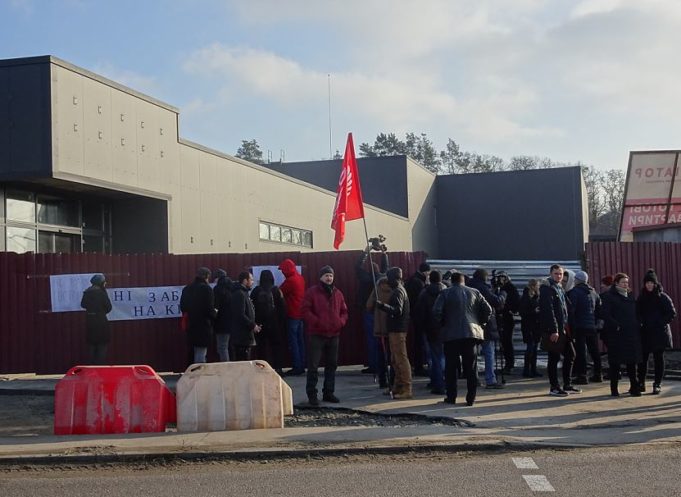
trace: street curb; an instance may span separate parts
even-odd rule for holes
[[[500,453],[510,451],[519,452],[543,449],[564,450],[579,448],[598,448],[594,446],[581,444],[570,444],[514,442],[500,440],[494,442],[476,443],[428,444],[366,447],[330,448],[304,448],[275,450],[216,452],[162,452],[150,454],[58,455],[32,456],[16,456],[0,457],[0,470],[13,466],[70,465],[124,464],[149,463],[233,461],[238,462],[253,462],[269,460],[285,460],[295,459],[306,460],[329,457],[344,457],[358,455],[369,455],[384,456],[410,453],[417,454],[434,452],[449,453],[473,452],[477,453],[488,452]]]

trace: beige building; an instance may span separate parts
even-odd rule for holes
[[[56,58],[47,56],[0,61],[0,223],[2,230],[0,250],[20,252],[79,252],[130,253],[141,252],[204,253],[332,250],[334,232],[329,228],[336,194],[312,184],[182,139],[178,134],[179,109]],[[401,166],[407,179],[407,210],[403,215],[366,204],[366,221],[370,237],[380,233],[388,237],[391,250],[423,250],[436,253],[434,175],[412,160],[404,157]],[[344,249],[360,249],[366,244],[361,220],[347,223]]]

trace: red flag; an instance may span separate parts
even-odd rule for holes
[[[331,228],[335,230],[334,247],[337,250],[345,238],[345,222],[357,219],[364,218],[364,213],[362,196],[357,164],[355,156],[352,134],[349,132],[337,192],[337,196],[332,219]]]

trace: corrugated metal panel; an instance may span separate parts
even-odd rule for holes
[[[587,270],[594,285],[598,290],[601,279],[607,275],[613,275],[619,272],[629,274],[634,295],[638,296],[642,287],[643,276],[648,268],[654,268],[658,275],[666,293],[671,297],[677,307],[681,304],[681,282],[678,276],[681,269],[681,244],[669,242],[638,242],[634,243],[618,242],[600,242],[586,244]],[[681,348],[681,321],[678,317],[671,323],[674,347]]]
[[[357,289],[354,267],[360,255],[359,251],[340,252],[183,255],[153,254],[138,255],[66,254],[20,254],[0,252],[0,369],[1,373],[31,372],[42,373],[63,373],[75,364],[87,362],[84,315],[77,312],[51,313],[49,275],[97,272],[105,273],[111,287],[136,287],[181,285],[192,281],[197,266],[222,267],[232,277],[254,265],[277,265],[285,258],[290,258],[303,267],[303,275],[308,285],[316,283],[319,267],[329,264],[335,269],[337,286],[344,292],[350,312],[350,320],[343,332],[339,359],[341,364],[356,364],[365,362],[366,352],[359,305],[356,301]],[[118,364],[148,364],[158,371],[183,371],[188,363],[189,352],[184,333],[180,331],[176,319],[135,320],[112,322],[113,337],[109,353],[110,362]],[[403,269],[405,275],[411,275],[425,258],[425,253],[390,253],[390,263]],[[211,358],[216,359],[215,350],[210,350]],[[288,364],[288,350],[284,355]]]

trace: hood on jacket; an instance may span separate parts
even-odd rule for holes
[[[567,292],[573,288],[574,288],[575,284],[575,274],[572,270],[566,269],[564,269],[564,281],[567,275],[567,279],[565,284],[563,287],[565,292]]]
[[[297,273],[296,264],[290,259],[284,259],[279,266],[279,269],[287,278]]]

